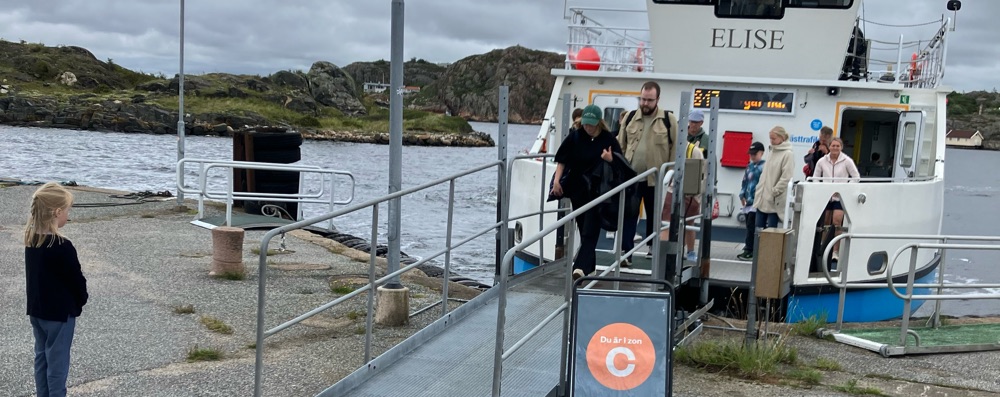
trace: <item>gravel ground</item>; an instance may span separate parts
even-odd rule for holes
[[[248,230],[244,242],[244,261],[247,271],[245,280],[224,280],[208,276],[211,259],[211,232],[188,223],[194,216],[171,200],[137,205],[74,209],[64,232],[78,249],[92,298],[78,322],[69,383],[72,396],[249,396],[253,390],[258,262],[251,249],[258,245],[264,232]],[[894,396],[984,396],[1000,394],[1000,353],[993,352],[882,358],[879,354],[811,337],[793,336],[777,327],[786,344],[797,351],[800,365],[809,367],[821,358],[838,363],[840,370],[822,370],[819,385],[803,385],[785,374],[758,381],[744,380],[722,373],[680,365],[674,367],[675,396],[827,396],[852,395],[837,388],[851,382]],[[312,396],[363,365],[365,294],[268,339],[265,347],[264,396]],[[303,232],[285,238],[290,253],[270,256],[267,287],[266,324],[270,328],[338,297],[330,288],[331,279],[350,283],[367,277],[367,254]],[[0,350],[0,395],[27,396],[33,395],[31,330],[24,312],[24,277],[21,233],[33,187],[15,186],[0,189]],[[408,326],[375,328],[372,353],[381,353],[433,321],[439,310],[432,310],[412,318]],[[403,281],[411,289],[411,313],[437,300],[440,281],[411,271]],[[76,203],[125,203],[130,201],[108,198],[109,191],[75,190]],[[195,347],[221,350],[225,359],[209,362],[187,362],[187,353]],[[203,316],[217,318],[232,328],[232,334],[212,333],[201,321]],[[696,342],[727,340],[741,334],[712,331],[701,335]],[[474,289],[451,283],[452,296],[467,300],[477,295]],[[195,314],[176,314],[175,307],[192,304]],[[724,325],[713,319],[709,324]]]

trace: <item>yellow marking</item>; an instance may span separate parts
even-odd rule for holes
[[[853,157],[856,164],[859,160],[861,155],[861,145],[862,136],[864,120],[863,117],[856,126],[855,133]]]
[[[836,102],[836,112],[833,129],[834,129],[834,136],[840,136],[839,122],[840,122],[842,115],[842,111],[844,107],[873,108],[877,108],[900,109],[906,111],[910,109],[910,105],[906,104],[890,104],[882,103],[860,102]]]
[[[638,97],[641,93],[638,91],[631,91],[609,90],[590,90],[588,93],[588,104],[592,104],[593,100],[596,95],[610,95],[633,96]]]

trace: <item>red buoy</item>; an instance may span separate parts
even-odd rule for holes
[[[592,47],[583,47],[572,58],[572,64],[575,69],[592,71],[596,71],[600,69],[600,54]]]

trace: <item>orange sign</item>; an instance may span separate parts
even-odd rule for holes
[[[634,325],[626,323],[615,323],[606,326],[597,331],[591,339],[586,350],[586,356],[589,369],[594,378],[605,387],[615,390],[630,390],[640,385],[648,379],[654,368],[656,360],[655,350],[652,341],[644,331]]]

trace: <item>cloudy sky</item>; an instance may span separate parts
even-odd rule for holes
[[[342,66],[354,62],[390,58],[390,0],[186,0],[185,69],[187,73],[216,72],[266,74],[285,69],[307,70],[314,61],[323,59]],[[40,42],[49,45],[73,45],[87,48],[101,60],[113,59],[116,63],[134,70],[172,75],[178,71],[179,23],[180,0],[4,0],[0,12],[0,38],[10,41]],[[452,62],[464,57],[514,45],[553,51],[565,51],[567,36],[563,14],[564,0],[411,0],[406,2],[405,58],[421,58],[434,62]],[[945,83],[958,91],[991,90],[1000,85],[1000,30],[995,25],[1000,12],[1000,0],[965,0],[957,18],[958,28],[949,41],[948,66]],[[868,0],[863,14],[867,20],[890,24],[911,24],[941,19],[941,14],[951,15],[945,8],[946,0]],[[879,36],[887,40],[929,38],[936,28],[890,29],[868,24],[866,32],[868,38]],[[645,0],[570,0],[570,5],[633,8],[645,8]],[[646,18],[604,16],[600,19],[610,25],[633,23],[646,26]],[[896,54],[884,52],[873,56],[894,59]]]

